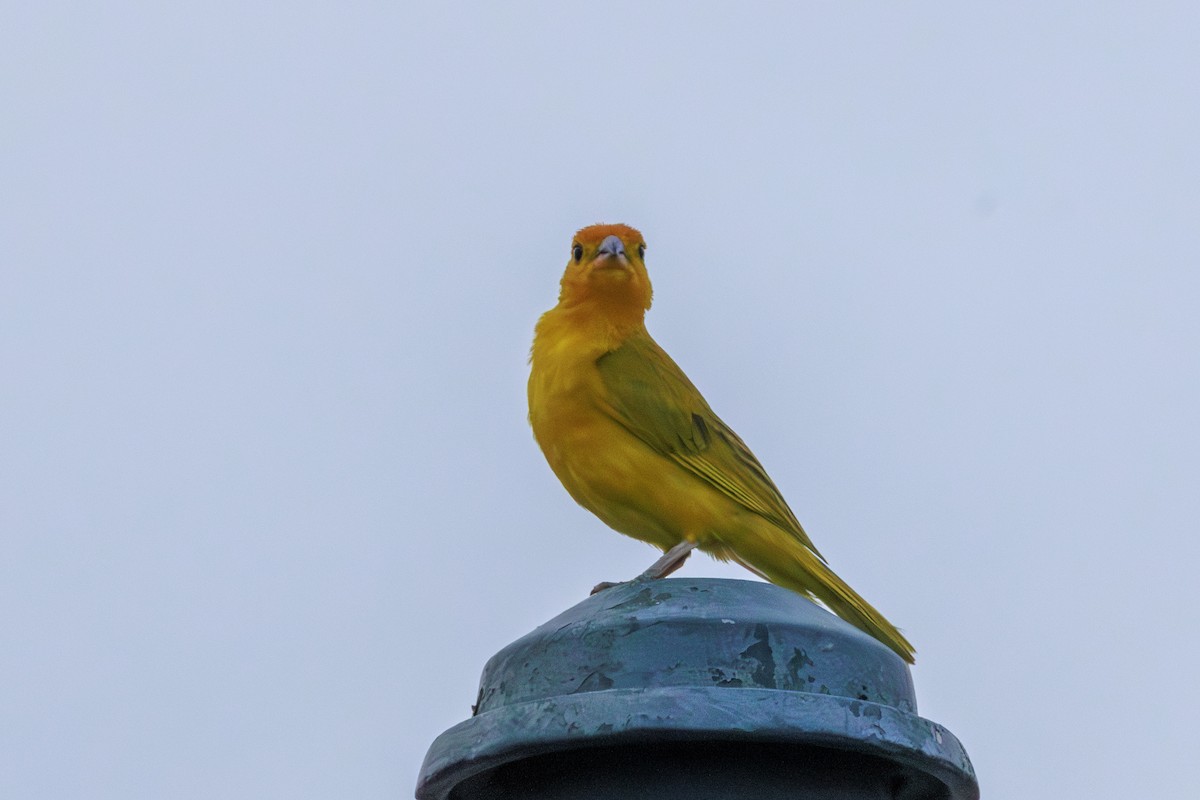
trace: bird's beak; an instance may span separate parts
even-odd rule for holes
[[[609,263],[598,264],[598,268],[611,269],[624,269],[627,264],[625,249],[621,239],[615,235],[609,235],[602,241],[597,253],[595,261]]]

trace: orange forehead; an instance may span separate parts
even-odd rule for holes
[[[610,235],[616,235],[628,246],[645,243],[640,231],[623,224],[598,224],[583,228],[575,234],[574,241],[585,246],[593,246],[597,245]]]

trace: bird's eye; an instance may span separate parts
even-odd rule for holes
[[[646,249],[646,245],[644,244],[639,244],[638,249],[639,258],[644,259]]]
[[[572,246],[572,255],[575,262],[578,263],[580,262],[583,256],[583,247],[577,243]]]

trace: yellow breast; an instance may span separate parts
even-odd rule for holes
[[[708,522],[716,516],[731,514],[734,505],[638,438],[616,420],[606,399],[606,390],[595,362],[607,348],[573,330],[563,331],[561,336],[543,320],[534,343],[528,387],[530,419],[535,437],[552,469],[572,497],[615,530],[666,549],[685,538],[706,538]]]

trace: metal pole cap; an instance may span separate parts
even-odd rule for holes
[[[890,797],[978,799],[978,785],[969,758],[959,741],[946,728],[916,715],[916,699],[908,666],[884,645],[794,592],[764,583],[738,580],[677,578],[619,584],[584,600],[500,651],[485,665],[474,716],[442,733],[431,746],[418,779],[419,800],[496,796],[469,788],[487,786],[488,776],[523,760],[592,749],[637,746],[647,759],[646,743],[722,743],[730,753],[740,744],[799,750],[817,748],[865,757],[889,770]]]

